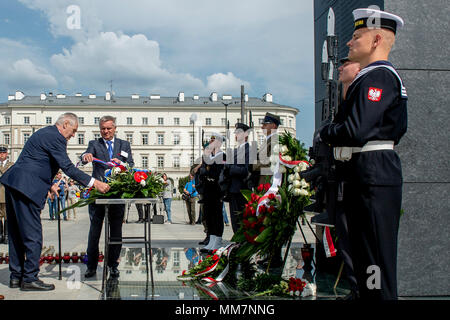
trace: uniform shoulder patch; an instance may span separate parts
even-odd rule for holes
[[[383,90],[378,88],[370,87],[368,91],[368,99],[374,102],[378,102],[381,100],[382,92]]]

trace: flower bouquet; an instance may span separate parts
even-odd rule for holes
[[[269,257],[269,265],[277,249],[287,244],[295,232],[298,217],[303,214],[303,206],[310,204],[310,195],[309,184],[300,177],[300,172],[306,170],[309,165],[306,161],[306,149],[294,138],[286,132],[280,136],[280,143],[279,158],[273,160],[272,167],[279,170],[274,172],[274,178],[272,184],[268,183],[259,185],[255,191],[243,190],[242,193],[248,202],[245,206],[241,227],[231,240],[242,244],[236,252],[238,261],[248,261],[255,254],[263,255]]]
[[[238,245],[235,244],[230,244],[227,246],[213,251],[212,255],[208,255],[204,260],[200,260],[196,266],[187,271],[183,270],[182,274],[176,278],[181,281],[198,280],[203,280],[209,282],[219,282],[223,280],[227,274],[229,270],[230,266],[230,258],[232,250]]]
[[[79,201],[59,212],[60,213],[78,207],[82,207],[95,202],[96,199],[105,198],[119,198],[123,199],[140,198],[153,198],[163,191],[163,181],[160,174],[155,174],[150,171],[133,168],[129,168],[126,164],[124,165],[116,166],[106,171],[105,175],[106,183],[110,185],[110,190],[106,193],[101,193],[95,189],[91,188],[85,190],[82,194]]]

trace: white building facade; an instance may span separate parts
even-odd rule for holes
[[[193,96],[187,98],[182,91],[175,97],[162,97],[156,94],[141,96],[136,94],[126,97],[117,97],[108,92],[103,96],[77,94],[73,96],[46,94],[38,96],[27,96],[19,91],[8,97],[8,102],[0,104],[0,143],[8,147],[11,161],[16,161],[27,139],[39,128],[53,124],[63,112],[73,112],[79,117],[78,133],[68,142],[68,155],[75,164],[79,161],[79,156],[85,151],[90,140],[100,138],[99,119],[106,114],[116,117],[116,137],[130,141],[135,168],[151,168],[159,172],[166,172],[178,187],[178,179],[187,176],[194,159],[199,158],[202,139],[207,142],[213,133],[227,135],[226,123],[229,123],[227,147],[235,147],[234,126],[235,122],[241,122],[241,98],[228,95],[219,96],[214,92],[208,97]],[[250,98],[246,95],[244,100],[245,114],[244,122],[248,124],[251,118],[254,128],[249,137],[249,141],[257,141],[258,145],[265,139],[261,128],[261,123],[266,111],[279,115],[282,123],[278,130],[287,130],[295,136],[296,120],[298,109],[274,103],[272,94],[266,94],[261,98]],[[93,168],[88,164],[80,169],[91,172]],[[193,123],[190,119],[197,119]]]

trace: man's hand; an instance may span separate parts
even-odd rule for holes
[[[111,161],[117,163],[118,164],[122,164],[121,160],[117,159],[118,158],[114,158],[112,159],[111,160]]]
[[[109,191],[110,187],[109,185],[105,183],[98,180],[95,180],[94,185],[93,185],[95,189],[96,189],[102,193],[105,193]]]
[[[56,183],[52,185],[50,191],[51,195],[55,195],[53,197],[55,196],[58,197],[59,193],[58,193],[60,189],[59,186],[59,185],[60,184]]]
[[[83,161],[86,162],[92,162],[93,160],[93,155],[91,153],[87,153],[83,155]]]

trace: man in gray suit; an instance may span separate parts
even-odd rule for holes
[[[101,138],[89,142],[87,150],[80,157],[83,164],[92,162],[93,168],[93,172],[92,176],[98,179],[104,179],[105,170],[110,168],[100,162],[93,162],[94,158],[104,161],[113,161],[119,163],[127,163],[132,167],[134,165],[129,142],[115,137],[116,125],[114,116],[103,116],[99,123]],[[88,259],[85,277],[88,278],[95,276],[98,263],[99,247],[99,243],[105,211],[105,206],[101,205],[89,204],[90,226],[87,251]],[[110,233],[112,241],[121,241],[122,237],[122,225],[125,209],[125,205],[110,205],[109,211]],[[107,263],[111,276],[115,278],[119,277],[119,272],[117,268],[121,249],[121,245],[109,245],[109,254]]]

